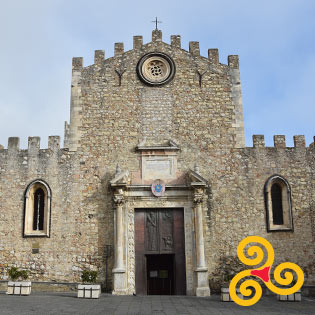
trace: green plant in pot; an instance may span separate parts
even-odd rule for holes
[[[230,256],[224,254],[218,259],[216,267],[212,274],[211,273],[210,282],[211,290],[214,292],[221,293],[221,301],[231,301],[229,293],[229,286],[230,282],[235,275],[244,269],[244,265],[239,261],[238,257],[230,255]]]
[[[81,278],[84,284],[85,283],[96,283],[97,275],[98,274],[97,271],[95,271],[83,270],[81,277]]]
[[[10,276],[11,281],[8,282],[8,287],[7,294],[20,295],[29,295],[31,292],[31,282],[29,281],[25,281],[28,279],[29,275],[27,270],[20,270],[16,267],[11,267],[8,272],[9,278]]]
[[[99,298],[101,291],[101,286],[100,284],[96,284],[98,272],[97,271],[85,270],[83,270],[82,273],[81,278],[83,283],[78,285],[78,297],[81,298]]]

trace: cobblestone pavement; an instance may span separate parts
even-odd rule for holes
[[[221,302],[219,296],[215,295],[208,298],[203,298],[183,296],[115,296],[104,294],[98,300],[78,299],[74,293],[35,293],[30,296],[9,296],[0,292],[0,315],[38,314],[42,315],[59,314],[57,315],[69,314],[105,314],[116,315],[137,314],[172,315],[177,314],[181,315],[188,314],[202,314],[209,315],[213,314],[217,315],[226,314],[265,314],[269,315],[284,314],[297,314],[301,315],[305,314],[310,315],[315,314],[315,298],[303,298],[302,302],[278,302],[274,296],[264,296],[256,305],[249,307],[241,307],[232,302]]]

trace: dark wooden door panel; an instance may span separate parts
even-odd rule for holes
[[[158,211],[152,209],[149,210],[145,211],[145,250],[146,252],[159,253],[160,242],[159,241],[159,215]]]
[[[162,209],[136,209],[135,214],[135,229],[136,271],[136,290],[137,294],[175,294],[186,295],[185,260],[184,225],[183,209],[172,208],[168,209]],[[161,277],[150,277],[150,271],[158,271],[159,276],[159,270],[162,270]],[[166,274],[171,277],[162,277]]]
[[[160,248],[159,246],[160,253],[172,253],[173,251],[174,238],[173,235],[173,211],[170,209],[163,209],[159,211],[159,228]]]

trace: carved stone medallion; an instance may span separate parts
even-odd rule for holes
[[[137,68],[137,72],[139,77],[141,81],[149,85],[161,85],[166,83],[172,80],[175,74],[175,66],[174,62],[168,55],[161,53],[148,53],[141,58],[138,63]]]
[[[151,189],[154,196],[159,197],[163,196],[163,195],[165,191],[165,185],[164,181],[158,179],[154,181],[151,186]]]

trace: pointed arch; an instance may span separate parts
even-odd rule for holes
[[[276,231],[293,231],[292,207],[291,196],[291,189],[289,184],[287,180],[283,177],[279,175],[273,175],[266,181],[264,189],[265,197],[266,216],[267,222],[267,232]]]
[[[24,198],[24,212],[23,237],[50,237],[50,226],[51,204],[51,190],[47,183],[42,180],[38,179],[31,182],[28,186],[25,191]]]

